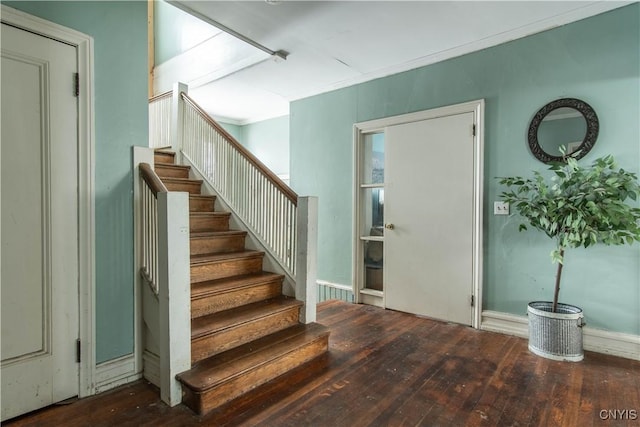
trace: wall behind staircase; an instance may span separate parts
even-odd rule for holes
[[[242,126],[242,138],[241,143],[246,147],[271,170],[277,175],[289,175],[289,116],[284,116],[252,123]]]
[[[94,38],[95,114],[95,211],[96,241],[96,355],[98,363],[132,353],[134,348],[133,215],[132,197],[133,185],[131,147],[135,145],[148,146],[147,57],[147,1],[100,1],[38,2],[2,1],[6,5],[89,35]]]
[[[289,116],[283,116],[242,125],[227,123],[220,121],[220,125],[262,162],[278,176],[289,175],[289,149],[290,145],[289,136]]]

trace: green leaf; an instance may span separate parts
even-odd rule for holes
[[[498,178],[500,184],[505,186],[507,191],[502,192],[500,197],[511,204],[513,210],[527,223],[519,224],[519,231],[527,230],[529,226],[541,231],[554,240],[559,247],[551,253],[552,262],[562,262],[563,247],[589,247],[599,243],[611,245],[640,243],[640,208],[627,204],[629,200],[636,203],[640,196],[640,185],[636,174],[617,168],[614,157],[607,156],[596,159],[589,165],[581,165],[575,158],[568,156],[565,163],[553,162],[544,173],[535,170],[529,178],[519,176]]]

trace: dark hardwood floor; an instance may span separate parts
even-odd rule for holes
[[[197,417],[184,406],[169,408],[159,400],[157,389],[142,381],[66,405],[54,406],[22,417],[6,424],[16,426],[186,426],[194,425],[299,426],[635,426],[640,425],[640,362],[589,352],[581,363],[554,362],[528,353],[526,340],[367,306],[331,301],[318,305],[318,321],[331,329],[330,354],[289,374],[286,382],[265,385],[255,391],[253,402],[247,399],[236,401],[204,417]],[[306,380],[301,372],[313,370],[319,375]]]

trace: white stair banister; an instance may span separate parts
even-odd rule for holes
[[[162,94],[155,96],[149,100],[149,148],[157,148],[166,147],[171,145],[171,122],[172,92],[167,92]]]
[[[265,248],[291,277],[295,279],[296,259],[296,215],[298,195],[259,160],[217,123],[189,97],[183,93],[184,106],[183,122],[184,130],[182,155],[213,188],[217,194],[241,219],[256,237],[261,240]]]

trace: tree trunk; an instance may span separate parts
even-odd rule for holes
[[[558,263],[555,286],[554,299],[553,298],[552,312],[557,312],[557,307],[560,288],[560,284],[563,266],[564,260],[564,249],[562,246],[560,249],[560,256],[562,259],[562,261]]]

